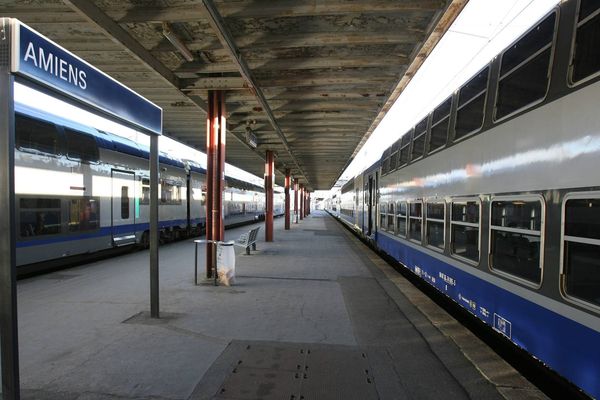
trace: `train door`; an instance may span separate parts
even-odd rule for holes
[[[135,173],[113,170],[111,171],[112,183],[112,205],[111,212],[113,245],[118,246],[132,244],[136,242],[135,229],[135,221],[136,217],[135,212]]]
[[[367,237],[372,235],[374,220],[373,215],[373,209],[374,201],[373,203],[374,193],[374,180],[371,174],[368,178],[368,191],[367,212],[368,216]]]

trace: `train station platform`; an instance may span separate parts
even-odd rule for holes
[[[194,244],[189,240],[160,247],[161,320],[148,318],[149,300],[148,252],[142,251],[20,281],[18,285],[22,398],[39,400],[206,399],[262,399],[303,400],[318,399],[537,399],[545,397],[473,335],[433,303],[328,214],[317,211],[285,232],[281,218],[275,221],[275,242],[265,243],[262,229],[257,251],[249,255],[237,248],[237,282],[233,287],[213,286],[211,282],[193,285]],[[237,238],[248,226],[225,231],[227,239]],[[203,247],[199,259],[204,262]]]

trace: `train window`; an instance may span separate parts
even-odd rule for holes
[[[403,237],[406,237],[407,219],[407,202],[398,202],[396,206],[396,234]]]
[[[129,203],[130,201],[128,191],[129,188],[126,186],[122,186],[121,191],[121,219],[125,219],[123,220],[129,219]]]
[[[394,221],[395,217],[394,210],[394,203],[392,202],[388,204],[387,215],[387,228],[390,232],[394,232]]]
[[[387,230],[387,219],[386,204],[384,203],[380,203],[379,209],[380,215],[380,228],[384,230]]]
[[[97,143],[94,137],[65,129],[67,145],[67,153],[69,158],[81,160],[83,162],[98,162],[100,157]]]
[[[496,102],[495,118],[500,119],[544,98],[548,87],[551,52],[556,15],[554,12],[536,26],[506,51],[502,55],[500,76]]]
[[[460,201],[460,200],[453,201],[451,206],[450,235],[450,249],[452,254],[462,257],[475,262],[479,262],[479,234],[480,228],[479,224],[480,216],[480,204],[477,199]]]
[[[61,221],[62,217],[61,212],[61,200],[49,198],[21,198],[19,202],[19,217],[20,237],[26,237],[57,234],[61,233]]]
[[[179,183],[167,180],[162,180],[160,185],[161,191],[161,203],[165,204],[176,205],[181,204],[181,186]]]
[[[94,230],[99,228],[99,204],[98,199],[86,197],[85,198],[71,199],[69,203],[69,221],[68,226],[70,232]]]
[[[142,178],[141,182],[142,192],[140,200],[140,204],[144,205],[148,205],[150,200],[150,180],[147,178]]]
[[[65,129],[65,137],[68,157],[72,159],[79,160],[83,162],[98,162],[99,158],[98,147],[95,138],[89,135],[66,128]]]
[[[399,156],[399,152],[401,140],[397,140],[392,146],[391,150],[390,163],[390,172],[396,170],[399,165],[398,166]]]
[[[416,125],[415,128],[412,143],[413,141],[412,148],[411,161],[415,160],[423,156],[425,151],[425,143],[427,128],[427,117],[426,117]]]
[[[451,98],[449,98],[445,101],[434,110],[432,117],[432,126],[429,138],[429,152],[434,151],[446,145],[449,122],[451,107]]]
[[[598,0],[581,0],[579,6],[580,10],[579,13],[579,17],[578,21],[580,21],[580,22],[596,13],[600,8],[600,6],[597,1]]]
[[[411,137],[411,132],[409,131],[402,136],[401,141],[399,153],[399,157],[397,165],[398,167],[402,167],[408,163]]]
[[[573,55],[570,72],[570,79],[571,83],[577,83],[597,73],[600,69],[600,48],[598,44],[600,40],[600,3],[596,0],[581,0],[574,46]]]
[[[600,306],[600,204],[600,197],[593,198],[567,198],[564,207],[563,258],[563,272],[564,276],[563,289],[567,295],[590,303],[596,306]]]
[[[440,249],[444,248],[445,215],[445,202],[428,202],[426,205],[426,238],[429,245]]]
[[[383,163],[382,166],[382,174],[387,174],[390,170],[390,158],[386,158]]]
[[[488,66],[476,75],[459,90],[458,97],[458,102],[455,125],[455,135],[454,140],[456,141],[464,137],[481,129],[483,122],[489,72]]]
[[[15,144],[18,149],[24,151],[34,151],[42,152],[54,155],[59,155],[63,154],[62,142],[59,133],[54,125],[50,123],[16,114],[15,119]]]
[[[422,238],[422,202],[409,202],[409,215],[408,238],[420,242],[421,242]]]
[[[390,168],[390,158],[389,160],[390,152],[390,147],[383,152],[381,159],[383,160],[382,163],[382,174],[386,174],[389,172]]]
[[[490,261],[492,269],[504,272],[533,283],[539,284],[541,280],[541,274],[542,266],[541,262],[542,240],[542,200],[519,199],[493,200],[491,206],[490,247]]]

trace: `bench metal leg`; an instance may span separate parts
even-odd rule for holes
[[[246,255],[250,255],[250,246],[247,246],[246,249]]]
[[[252,250],[256,251],[256,243],[253,243],[252,246]]]

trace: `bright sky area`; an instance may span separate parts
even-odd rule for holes
[[[399,138],[437,105],[441,102],[557,4],[560,0],[470,0],[464,9],[433,51],[352,162],[341,176],[340,182],[350,179],[375,162],[384,150]],[[69,118],[81,123],[87,123],[99,129],[122,135],[147,145],[150,141],[145,135],[107,120],[20,85],[15,91],[17,101]],[[159,146],[161,151],[196,161],[202,165],[206,165],[206,155],[164,136],[160,138]],[[231,165],[227,164],[225,174],[262,185],[263,177],[257,177]],[[328,191],[317,191],[315,197],[325,196]]]

